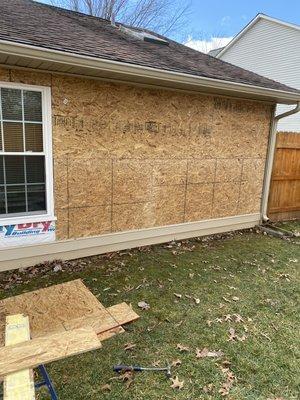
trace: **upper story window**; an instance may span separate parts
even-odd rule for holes
[[[46,105],[47,94],[49,89],[45,88],[38,89],[34,87],[27,87],[22,85],[18,86],[0,83],[0,218],[25,216],[39,214],[50,214],[52,206],[51,201],[52,192],[51,160],[47,159],[50,154],[49,143],[46,139],[48,129],[47,125],[50,115],[44,115],[51,112]]]

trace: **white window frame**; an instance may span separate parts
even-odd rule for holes
[[[40,222],[50,220],[56,220],[54,213],[53,173],[52,139],[52,116],[51,93],[51,88],[44,86],[30,85],[18,83],[4,82],[0,81],[0,88],[10,88],[24,90],[37,91],[42,93],[42,114],[43,136],[43,152],[35,152],[34,155],[41,155],[45,157],[45,174],[46,196],[46,212],[41,212],[26,215],[14,216],[0,217],[0,225],[18,224]],[[0,155],[21,155],[20,152],[6,152],[0,150]],[[32,152],[27,152],[25,151],[21,153],[23,156],[27,153],[32,155]]]

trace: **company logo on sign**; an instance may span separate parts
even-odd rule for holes
[[[50,233],[55,231],[55,224],[51,221],[43,221],[45,222],[32,223],[20,224],[8,225],[0,226],[0,232],[1,236],[6,238],[19,236],[18,237],[34,236],[42,234]]]

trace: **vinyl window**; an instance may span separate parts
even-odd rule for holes
[[[52,204],[51,135],[50,116],[51,110],[49,96],[50,89],[24,86],[9,85],[0,83],[0,219],[36,215],[52,215]]]

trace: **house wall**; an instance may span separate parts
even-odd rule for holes
[[[39,73],[2,69],[0,73],[0,81],[7,80],[24,83],[51,86],[52,94],[54,174],[55,196],[55,213],[57,217],[57,239],[77,238],[155,227],[240,215],[259,213],[272,106],[267,103],[137,87],[45,73]]]
[[[294,88],[300,89],[300,27],[298,29],[287,26],[262,18],[256,23],[230,47],[222,54],[218,58],[256,73],[287,85]],[[289,132],[300,132],[300,113],[288,117],[278,122],[278,131]],[[279,114],[293,108],[292,106],[279,105],[277,112]]]

